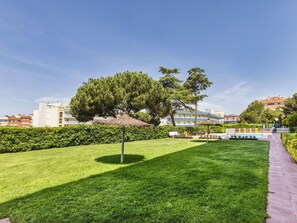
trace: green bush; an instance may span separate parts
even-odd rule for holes
[[[76,125],[78,126],[50,128],[30,128],[8,127],[0,127],[0,153],[15,152],[35,150],[54,148],[73,146],[81,145],[98,144],[116,143],[121,141],[122,128],[113,126],[89,125]],[[206,133],[206,126],[188,127],[158,126],[160,127],[137,128],[131,127],[126,128],[125,135],[125,141],[130,141],[154,139],[164,138],[168,137],[168,131],[177,131],[181,134],[186,132],[192,135]],[[225,128],[218,126],[210,126],[210,132],[224,132]]]
[[[104,126],[92,126],[80,125],[78,126],[51,128],[16,128],[4,127],[0,128],[0,153],[25,151],[63,147],[94,144],[112,143],[121,142],[122,127]],[[126,133],[125,140],[130,141],[151,139],[164,138],[169,134],[167,128],[160,127],[156,128],[151,127],[138,129],[139,128],[128,127],[130,128],[126,128]]]
[[[290,114],[284,121],[285,123],[289,128],[291,133],[297,132],[297,113],[292,113],[294,114]]]
[[[290,154],[291,154],[295,161],[297,161],[297,133],[284,133],[280,136],[282,136],[282,140],[284,145]]]
[[[228,128],[262,128],[263,126],[263,124],[257,124],[241,123],[235,123],[233,124],[223,124],[223,127]]]

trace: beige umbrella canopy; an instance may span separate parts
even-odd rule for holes
[[[151,126],[151,125],[147,123],[136,119],[131,117],[127,114],[122,114],[124,115],[119,116],[116,118],[109,119],[103,122],[102,123],[102,124],[109,125],[114,125],[123,126],[122,135],[122,142],[121,159],[121,163],[125,162],[124,161],[124,143],[125,127],[129,126],[140,127],[146,127]]]
[[[122,114],[124,115],[119,116],[116,118],[109,119],[104,122],[104,124],[111,125],[129,126],[140,127],[151,126],[151,125],[147,123],[136,119],[131,117],[127,114]]]
[[[214,121],[207,119],[209,120],[203,121],[198,123],[198,125],[207,125],[207,141],[208,143],[209,133],[209,126],[212,125],[222,125],[219,123]]]

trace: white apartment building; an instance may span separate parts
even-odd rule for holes
[[[177,110],[175,116],[175,120],[176,126],[186,126],[190,127],[191,126],[195,126],[194,121],[195,123],[195,113],[194,111],[184,110]],[[216,114],[209,112],[198,111],[197,124],[199,125],[200,122],[204,122],[205,121],[210,120],[219,124],[222,124],[223,122],[223,117],[219,115],[224,113],[220,112],[217,113],[219,114]],[[172,121],[170,116],[167,117],[162,119],[160,125],[172,125]]]
[[[72,125],[76,124],[80,124],[79,123],[70,113],[70,108],[68,104],[60,103],[47,103],[41,102],[38,109],[34,110],[33,115],[33,127],[60,127]]]
[[[8,124],[8,117],[6,116],[2,117],[0,117],[0,126],[7,126]]]

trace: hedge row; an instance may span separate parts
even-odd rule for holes
[[[240,123],[235,123],[233,124],[223,124],[223,127],[228,128],[262,128],[263,126],[263,124],[256,124]]]
[[[120,142],[122,131],[121,127],[101,126],[90,126],[82,125],[80,126],[49,128],[0,128],[0,153],[26,151],[44,149],[63,147],[82,145],[96,144],[113,143]],[[125,140],[130,141],[152,139],[163,138],[167,137],[168,131],[164,128],[126,128]]]
[[[282,136],[282,140],[284,145],[287,149],[290,154],[291,154],[295,161],[297,161],[297,133],[284,133],[280,136]]]
[[[73,146],[81,145],[98,144],[116,143],[121,141],[122,128],[120,127],[93,125],[81,125],[77,126],[52,128],[29,128],[7,127],[0,127],[0,153],[15,152],[35,150],[54,148]],[[126,128],[125,141],[130,141],[154,139],[164,138],[168,137],[168,131],[177,131],[181,134],[201,134],[206,132],[206,126],[194,127],[196,128],[188,127],[182,127],[165,126],[161,127],[137,128],[130,127]],[[224,132],[224,128],[215,126],[210,128],[210,132]]]

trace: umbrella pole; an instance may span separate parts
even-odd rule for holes
[[[207,143],[209,140],[209,125],[207,125]]]
[[[124,141],[125,131],[125,127],[123,127],[122,132],[122,141],[121,156],[121,161],[119,162],[123,163],[124,161]]]

